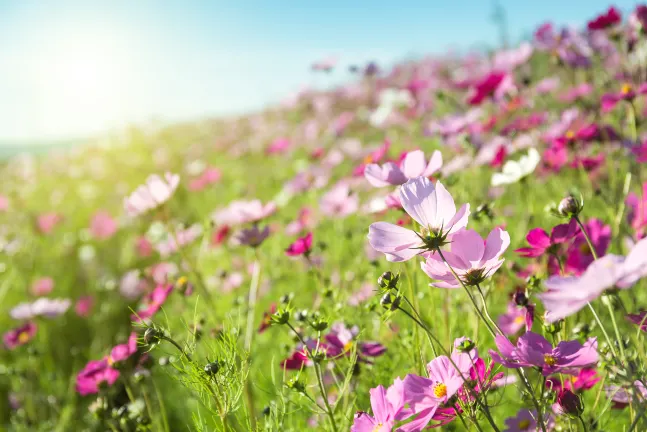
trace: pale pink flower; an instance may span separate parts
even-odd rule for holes
[[[429,177],[440,170],[443,162],[441,153],[437,150],[433,153],[428,163],[422,150],[416,150],[406,154],[404,158],[399,166],[392,162],[388,162],[381,166],[374,164],[366,165],[364,172],[365,177],[373,186],[378,187],[393,185],[400,185],[411,179],[419,177]]]
[[[41,214],[37,218],[37,225],[40,232],[44,234],[48,234],[52,232],[52,231],[62,220],[62,216],[55,212],[49,212]]]
[[[110,214],[104,211],[98,211],[93,217],[91,221],[90,228],[90,232],[93,237],[97,239],[104,240],[112,237],[117,230],[117,223],[110,215]]]
[[[166,240],[157,244],[157,250],[161,257],[165,258],[178,251],[180,248],[189,244],[196,240],[202,233],[202,226],[198,224],[195,224],[185,229],[180,229],[170,234]]]
[[[510,237],[508,233],[499,228],[494,228],[490,233],[485,242],[478,233],[472,230],[464,229],[457,232],[453,235],[449,251],[443,251],[443,255],[447,261],[448,266],[438,253],[427,254],[425,263],[421,263],[422,270],[431,278],[439,281],[429,285],[444,288],[459,288],[461,285],[449,268],[449,264],[460,278],[463,283],[469,286],[480,284],[484,280],[489,277],[500,268],[504,261],[501,256],[510,244]]]
[[[466,226],[470,212],[468,204],[462,206],[458,212],[451,195],[439,181],[435,185],[425,177],[410,180],[401,187],[399,192],[401,204],[405,210],[420,226],[420,232],[415,231],[385,222],[375,222],[369,228],[368,240],[374,249],[385,254],[388,261],[396,262],[405,261],[423,252],[431,250],[440,245],[433,245],[438,240],[448,240],[450,236]]]
[[[124,198],[124,208],[129,216],[135,217],[156,208],[169,200],[179,184],[180,179],[179,175],[173,174],[166,172],[163,178],[155,174],[148,177],[145,184],[140,186],[128,197]]]
[[[358,198],[356,194],[352,194],[348,185],[340,182],[329,191],[323,195],[320,201],[320,208],[323,214],[333,217],[345,217],[354,213],[358,210],[359,204]]]
[[[4,212],[8,210],[9,208],[9,200],[6,196],[2,195],[0,195],[0,212]]]
[[[231,202],[227,207],[214,213],[212,218],[216,225],[229,225],[229,226],[248,223],[254,223],[266,218],[276,211],[276,206],[273,202],[269,202],[264,205],[260,200],[256,200],[246,201],[241,200]]]
[[[49,294],[53,290],[54,286],[54,280],[49,277],[44,277],[34,281],[31,287],[31,291],[33,295],[37,296],[41,296]]]

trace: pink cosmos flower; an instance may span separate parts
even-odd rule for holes
[[[153,251],[153,246],[151,242],[147,240],[145,236],[141,236],[137,238],[135,246],[138,255],[143,258],[149,257]]]
[[[230,232],[230,226],[224,225],[213,231],[211,238],[210,244],[215,247],[220,245],[224,243],[228,236]]]
[[[290,146],[290,142],[288,138],[281,137],[276,139],[268,146],[266,150],[266,154],[277,154],[285,152]]]
[[[270,234],[270,229],[267,225],[262,231],[258,226],[258,225],[254,225],[250,228],[246,228],[241,230],[234,236],[234,240],[236,244],[241,245],[245,245],[250,246],[255,248],[259,246],[268,238]]]
[[[633,229],[639,233],[641,233],[647,225],[647,181],[642,186],[641,197],[632,192],[628,195],[626,201],[628,208],[628,213],[627,217],[629,220]]]
[[[546,253],[553,254],[557,252],[557,246],[566,242],[574,238],[579,231],[576,221],[569,222],[571,223],[558,225],[552,228],[550,237],[542,228],[535,228],[529,231],[526,238],[531,247],[517,249],[514,251],[523,257],[538,257]]]
[[[149,176],[144,185],[140,185],[129,197],[124,198],[124,208],[129,216],[135,217],[158,207],[170,199],[179,184],[180,179],[179,175],[173,174],[166,172],[163,178],[155,174]]]
[[[626,316],[627,320],[638,326],[643,331],[647,332],[647,311],[642,311],[637,314],[629,314]]]
[[[551,323],[569,316],[575,313],[600,296],[606,290],[612,287],[620,281],[625,274],[623,264],[624,258],[616,255],[607,255],[591,263],[584,273],[580,276],[571,276],[563,277],[554,275],[545,280],[545,286],[549,289],[545,292],[537,295],[544,305],[546,312],[546,322]]]
[[[366,156],[361,164],[356,167],[353,171],[353,176],[363,176],[366,166],[369,164],[380,162],[386,155],[391,145],[391,141],[386,138],[381,146],[373,150]]]
[[[385,222],[377,222],[370,225],[368,237],[371,246],[376,250],[385,254],[388,261],[397,262],[406,261],[427,250],[431,250],[431,242],[438,238],[447,237],[447,238],[466,226],[469,214],[469,204],[463,205],[457,213],[452,197],[439,180],[435,185],[425,177],[410,180],[401,187],[399,192],[401,204],[405,210],[421,227],[421,231],[417,232]]]
[[[113,385],[119,377],[120,372],[110,367],[108,360],[105,358],[103,359],[90,361],[85,367],[77,376],[76,381],[76,391],[82,396],[99,393],[99,387],[105,383],[109,386]]]
[[[375,289],[373,283],[366,283],[361,285],[360,289],[354,292],[349,296],[348,301],[349,306],[359,306],[360,304],[365,302],[375,295]]]
[[[189,184],[188,188],[192,191],[200,191],[211,185],[212,185],[220,181],[221,175],[221,171],[214,167],[207,167],[200,175],[200,176],[192,180]]]
[[[54,280],[49,277],[44,277],[38,279],[32,283],[31,288],[31,293],[36,296],[41,296],[49,294],[53,290],[54,286]]]
[[[157,244],[157,249],[161,257],[165,258],[176,252],[181,248],[195,241],[202,233],[202,226],[198,224],[194,224],[187,228],[178,230],[169,234],[168,238],[164,241]]]
[[[559,373],[575,375],[579,369],[593,366],[598,362],[597,339],[591,338],[583,345],[578,341],[562,341],[554,348],[543,336],[529,331],[518,339],[516,348],[505,336],[499,335],[494,339],[500,354],[493,350],[488,351],[494,361],[508,368],[537,367],[541,369],[544,376]]]
[[[635,89],[629,84],[624,84],[621,88],[619,92],[613,93],[606,93],[601,98],[601,110],[606,113],[612,111],[619,102],[624,101],[631,102],[639,95],[647,93],[647,82]]]
[[[595,18],[587,23],[587,28],[590,30],[604,30],[611,27],[621,23],[622,19],[622,16],[619,10],[612,6],[606,12],[599,15]]]
[[[29,342],[35,336],[37,329],[37,325],[32,322],[27,322],[21,326],[14,329],[10,330],[4,334],[3,339],[6,348],[12,350]]]
[[[514,417],[510,417],[505,420],[506,428],[504,432],[536,432],[541,431],[541,428],[537,421],[538,417],[536,411],[532,411],[524,408],[518,411],[518,412]],[[554,427],[554,423],[550,417],[550,414],[546,413],[544,418],[544,422],[547,432],[552,431]]]
[[[313,226],[312,216],[311,218],[312,211],[309,207],[303,207],[299,212],[297,219],[287,225],[285,229],[286,234],[291,235],[297,235],[303,231]]]
[[[285,255],[290,256],[309,255],[312,245],[312,241],[313,237],[312,232],[308,232],[304,237],[299,238],[295,241],[285,250]]]
[[[372,416],[365,412],[359,412],[355,415],[353,424],[351,427],[351,432],[390,432],[394,427],[396,421],[402,418],[401,414],[404,406],[404,388],[402,380],[397,378],[392,386],[387,389],[380,385],[369,391],[372,411]]]
[[[6,212],[9,208],[9,199],[4,195],[0,195],[0,212]]]
[[[507,312],[499,316],[497,323],[505,335],[514,335],[525,326],[527,327],[526,321],[527,313],[525,309],[517,306],[516,302],[512,301],[508,303]],[[528,327],[527,330],[531,330]]]
[[[364,172],[365,177],[373,186],[378,187],[393,185],[400,185],[411,179],[419,177],[429,177],[438,171],[442,166],[442,155],[439,150],[435,150],[427,164],[424,154],[421,150],[415,150],[406,154],[399,166],[392,162],[388,162],[380,167],[376,164],[367,165]]]
[[[132,332],[129,337],[127,344],[120,344],[115,346],[111,351],[107,359],[108,365],[112,367],[116,363],[123,362],[131,356],[137,351],[137,334],[134,332]]]
[[[231,202],[226,208],[214,213],[212,217],[214,221],[217,225],[229,225],[229,226],[241,224],[258,222],[268,217],[277,211],[276,204],[271,201],[265,204],[258,200],[254,200],[248,201],[241,200]]]
[[[61,215],[55,212],[50,212],[41,214],[37,218],[37,226],[40,232],[44,234],[50,234],[53,230],[63,219]]]
[[[33,318],[41,316],[49,318],[54,318],[65,313],[71,304],[70,299],[56,299],[40,298],[32,303],[22,303],[15,307],[10,312],[10,316],[15,319],[20,320],[29,320]]]
[[[227,275],[222,282],[221,286],[221,290],[225,293],[229,293],[243,285],[244,277],[242,273],[236,272],[232,272]]]
[[[325,337],[327,345],[327,353],[328,357],[337,357],[343,355],[349,355],[353,345],[359,333],[359,327],[355,326],[349,328],[343,323],[339,322],[333,324],[330,331]],[[360,360],[366,361],[363,357],[377,357],[383,355],[387,349],[381,344],[377,342],[361,341],[357,343],[357,349]]]
[[[87,296],[83,296],[78,299],[75,305],[75,311],[78,317],[88,317],[91,311],[94,304],[94,298],[89,295]]]
[[[104,240],[109,238],[113,236],[117,230],[117,223],[110,215],[110,214],[104,211],[98,211],[93,217],[91,221],[90,228],[90,232],[93,237],[100,240]]]
[[[172,291],[174,286],[171,284],[166,284],[162,285],[158,285],[147,298],[145,304],[145,308],[140,310],[135,314],[131,315],[131,320],[139,322],[145,321],[153,317],[161,308]]]
[[[491,97],[499,101],[505,94],[515,89],[513,78],[511,74],[500,71],[494,71],[484,77],[474,85],[471,95],[468,100],[469,105],[480,105],[486,98]]]
[[[510,238],[508,233],[499,228],[495,228],[490,233],[485,241],[475,231],[466,229],[460,230],[453,235],[449,251],[443,251],[443,255],[449,264],[458,275],[463,283],[467,285],[476,285],[480,283],[499,269],[505,260],[500,258],[510,244]],[[420,264],[424,272],[431,278],[439,281],[429,285],[441,288],[459,288],[461,285],[439,254],[426,254],[426,261]]]
[[[593,92],[594,88],[593,86],[587,83],[583,83],[567,90],[566,92],[560,95],[558,99],[562,101],[567,103],[571,103],[579,99],[583,98],[587,96]]]
[[[622,409],[631,403],[635,397],[641,402],[647,400],[647,388],[639,380],[635,380],[632,386],[625,386],[621,387],[617,385],[612,385],[605,387],[605,392],[608,398],[610,398],[614,403],[613,407],[617,409]]]
[[[565,273],[572,273],[576,275],[582,274],[594,259],[584,235],[581,230],[575,237],[573,242],[566,251]],[[611,240],[611,227],[596,219],[590,219],[584,223],[585,229],[596,251],[598,258],[605,255]]]
[[[563,377],[555,376],[549,377],[546,381],[546,388],[555,392],[559,392],[563,389],[569,390],[577,393],[586,390],[593,388],[601,379],[595,368],[582,368],[577,374],[569,377]]]
[[[125,298],[129,300],[133,300],[138,298],[145,292],[147,288],[147,284],[145,280],[141,278],[139,270],[130,270],[124,274],[120,280],[119,287],[119,293]]]
[[[323,214],[332,217],[337,217],[342,218],[348,216],[357,212],[359,205],[359,201],[357,195],[351,193],[348,184],[340,182],[329,191],[323,195],[319,203],[320,208]]]

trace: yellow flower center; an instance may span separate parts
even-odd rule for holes
[[[377,424],[374,428],[372,432],[380,432],[382,430],[383,424],[384,423],[381,423]]]
[[[438,398],[446,397],[447,393],[447,387],[444,383],[439,383],[434,386],[433,391],[434,395]]]
[[[565,135],[566,137],[566,138],[570,140],[575,138],[575,134],[572,130],[568,130]]]
[[[369,155],[364,158],[364,162],[365,164],[369,164],[373,162],[373,158],[372,155]]]
[[[183,277],[178,278],[176,284],[179,287],[181,287],[185,285],[188,281],[187,277],[185,276],[181,276]]]
[[[518,428],[521,430],[527,430],[530,425],[530,420],[524,419],[525,420],[521,420],[518,424]]]
[[[627,84],[624,84],[621,89],[621,93],[624,95],[625,95],[629,94],[632,90],[632,89],[631,85]]]
[[[26,332],[21,332],[18,337],[18,342],[21,344],[23,344],[29,341],[30,337],[28,333]]]
[[[521,324],[525,322],[525,317],[523,315],[519,315],[521,316],[517,316],[514,320],[514,323],[517,324]]]
[[[549,354],[545,354],[544,356],[544,360],[547,365],[550,366],[554,366],[557,364],[557,360],[554,356]]]
[[[115,362],[114,361],[112,357],[113,356],[108,355],[107,358],[107,362],[110,367],[112,367]]]
[[[347,352],[351,350],[353,345],[352,341],[350,341],[345,344],[344,345],[343,350]]]

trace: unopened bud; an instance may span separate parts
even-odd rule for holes
[[[328,329],[328,322],[326,319],[322,318],[318,318],[318,319],[313,320],[310,324],[313,329],[317,331],[324,331],[327,327]]]
[[[571,195],[570,195],[563,199],[562,199],[558,205],[557,210],[558,214],[563,217],[570,218],[574,217],[579,215],[583,208],[583,203]]]
[[[378,279],[378,284],[381,288],[386,289],[397,289],[397,285],[399,280],[399,274],[394,275],[392,272],[388,271],[382,274]]]
[[[557,396],[557,402],[560,410],[565,414],[573,416],[579,416],[583,413],[584,409],[582,402],[579,396],[575,394],[571,391],[567,389],[563,389]]]
[[[204,372],[208,375],[213,375],[217,374],[221,367],[221,366],[220,362],[216,360],[216,361],[207,364],[204,368]]]
[[[463,352],[468,352],[474,349],[475,347],[475,343],[471,340],[467,338],[463,338],[463,340],[462,340],[456,344],[455,343],[455,347],[458,351]]]
[[[153,345],[158,343],[161,338],[162,334],[156,329],[152,327],[149,327],[145,332],[144,336],[144,340],[145,344],[149,345]]]
[[[562,324],[563,320],[560,320],[553,323],[548,323],[544,322],[543,324],[543,328],[545,332],[550,334],[553,335],[559,333],[560,330],[561,332]]]
[[[516,305],[519,306],[524,307],[528,305],[528,298],[526,295],[525,291],[517,290],[513,295],[513,299]]]
[[[383,296],[380,301],[381,304],[384,308],[392,311],[398,309],[400,302],[400,297],[397,296],[389,292],[388,292],[383,295]]]
[[[306,392],[306,388],[304,383],[300,381],[298,377],[294,377],[291,379],[286,383],[287,387],[299,393],[305,394]]]

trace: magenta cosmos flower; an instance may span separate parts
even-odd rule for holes
[[[331,330],[325,337],[327,344],[327,355],[330,357],[335,357],[343,355],[349,355],[354,343],[359,333],[359,328],[356,326],[349,328],[342,322],[332,324]],[[377,357],[383,355],[387,349],[381,344],[377,342],[365,341],[361,341],[357,343],[357,350],[361,361],[364,360],[364,356],[369,357]]]
[[[597,338],[591,338],[583,345],[578,341],[562,341],[555,348],[541,335],[531,332],[527,332],[518,339],[516,348],[505,336],[499,335],[494,339],[500,354],[493,350],[488,351],[494,361],[509,368],[536,367],[541,369],[544,376],[559,373],[574,375],[582,368],[594,366],[598,362],[597,343]]]
[[[571,221],[570,223],[557,225],[551,231],[550,237],[542,228],[535,228],[529,231],[526,237],[527,241],[531,247],[521,248],[514,251],[523,257],[538,257],[546,253],[553,254],[557,252],[557,245],[565,243],[575,237],[578,233],[579,229],[575,221]]]
[[[470,213],[468,204],[463,205],[458,212],[452,197],[439,180],[435,185],[425,177],[410,180],[402,186],[399,192],[401,203],[404,209],[420,226],[419,232],[385,222],[377,222],[370,225],[368,237],[369,242],[374,249],[385,254],[388,261],[397,262],[405,261],[423,252],[433,250],[462,228],[466,227]]]
[[[647,311],[642,311],[636,314],[629,314],[626,316],[627,320],[636,325],[643,331],[647,332]]]
[[[44,277],[38,279],[32,283],[31,288],[31,293],[36,296],[41,296],[49,294],[53,290],[54,286],[54,280],[49,277]]]
[[[372,416],[365,412],[358,412],[355,416],[353,424],[351,427],[351,432],[389,432],[393,430],[396,420],[400,419],[404,404],[403,391],[403,382],[398,377],[391,386],[387,390],[381,385],[369,391],[372,411]]]
[[[179,175],[173,174],[166,172],[163,178],[155,174],[148,177],[145,184],[140,186],[128,197],[124,198],[124,208],[129,216],[135,217],[155,208],[169,200],[179,184],[180,179]]]
[[[105,358],[103,359],[90,361],[81,372],[77,375],[76,384],[76,389],[79,394],[83,396],[98,393],[101,385],[111,386],[119,378],[120,372],[110,367],[108,360]]]
[[[146,299],[145,307],[137,312],[137,313],[130,316],[133,321],[146,321],[156,314],[161,308],[172,291],[174,286],[171,284],[161,284],[154,289]]]
[[[639,95],[646,94],[647,92],[647,83],[644,83],[636,89],[633,88],[631,84],[624,84],[618,92],[604,94],[601,98],[601,110],[606,113],[612,111],[618,103],[622,101],[631,102]]]
[[[604,30],[611,27],[621,23],[622,19],[621,14],[619,10],[612,6],[606,12],[601,14],[587,23],[587,28],[590,30]]]
[[[36,333],[37,329],[37,325],[32,322],[28,322],[23,325],[14,329],[10,330],[4,334],[3,339],[6,348],[11,350],[17,347],[25,344],[32,340]]]
[[[137,334],[133,331],[129,337],[128,343],[116,345],[111,351],[107,359],[109,366],[112,366],[116,363],[123,362],[134,354],[137,350]]]
[[[469,105],[479,105],[484,102],[487,98],[491,97],[497,100],[501,99],[504,95],[515,88],[512,75],[508,73],[500,71],[493,71],[484,77],[479,81],[475,83],[474,87],[468,101]]]
[[[424,152],[420,150],[416,150],[407,153],[399,165],[392,162],[388,162],[381,166],[374,164],[367,165],[364,171],[365,178],[374,186],[379,187],[394,185],[400,185],[411,179],[419,177],[429,177],[441,169],[443,161],[441,152],[437,150],[433,153],[428,163],[425,158]]]
[[[429,285],[441,288],[459,288],[461,285],[449,268],[450,265],[458,275],[463,283],[469,286],[477,285],[498,270],[504,262],[500,257],[510,244],[510,238],[508,233],[499,228],[495,228],[490,233],[485,241],[474,230],[462,229],[455,233],[452,237],[449,251],[443,251],[443,255],[447,261],[446,264],[438,254],[428,254],[425,262],[421,263],[422,270],[431,278],[439,281]]]
[[[312,247],[312,243],[313,237],[312,232],[308,232],[304,237],[299,238],[295,241],[285,250],[285,255],[290,256],[309,255]]]

